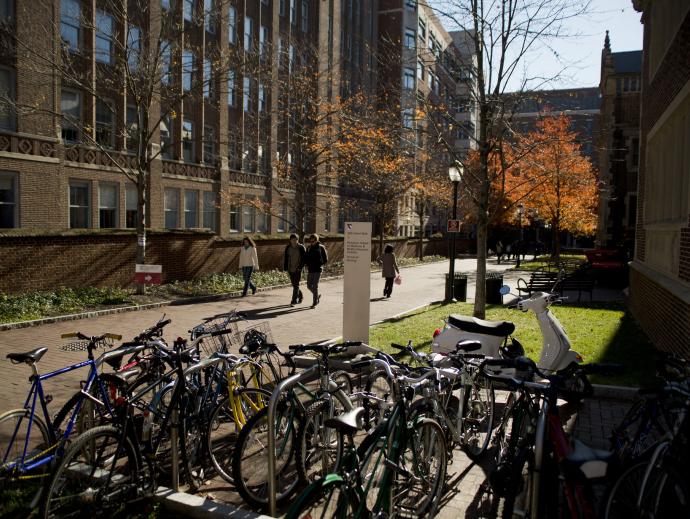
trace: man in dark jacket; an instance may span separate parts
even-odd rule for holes
[[[306,250],[304,246],[299,243],[298,236],[294,233],[290,235],[290,243],[286,246],[284,254],[284,271],[288,272],[293,288],[292,299],[290,305],[293,306],[298,303],[302,303],[303,295],[299,287],[302,270],[305,264]]]
[[[308,271],[307,278],[307,287],[313,294],[313,303],[311,308],[315,308],[318,304],[320,300],[320,296],[318,292],[318,285],[323,265],[327,263],[328,257],[326,249],[320,242],[317,234],[311,234],[307,240],[309,244],[306,254],[305,263]]]

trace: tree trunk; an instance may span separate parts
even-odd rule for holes
[[[423,247],[423,236],[424,216],[424,212],[423,207],[418,214],[420,221],[420,231],[418,243],[418,256],[420,261],[423,261],[424,254]]]
[[[137,243],[136,264],[145,264],[146,260],[146,239],[147,241],[146,225],[148,217],[146,212],[147,202],[146,191],[147,187],[146,183],[147,177],[146,171],[140,169],[138,173],[137,192],[138,197],[137,204],[138,213],[137,226]],[[139,295],[144,295],[146,291],[146,286],[142,283],[136,283],[136,293]]]
[[[379,246],[378,255],[380,258],[383,254],[384,240],[384,223],[386,215],[385,214],[385,205],[380,205],[379,216]]]
[[[558,261],[560,257],[560,223],[559,219],[554,219],[552,227],[553,235],[552,239],[553,241],[552,253],[554,260]]]
[[[486,294],[486,283],[485,285],[486,273],[487,245],[488,227],[488,219],[485,211],[480,210],[478,215],[477,228],[477,237],[476,241],[477,245],[476,283],[474,310],[473,315],[478,318],[485,319]]]

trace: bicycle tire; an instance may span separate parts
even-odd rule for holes
[[[267,462],[268,434],[267,430],[268,418],[268,408],[264,408],[253,416],[242,429],[238,438],[233,455],[233,481],[242,498],[253,508],[265,510],[268,506],[267,488],[268,484]],[[299,418],[294,404],[285,400],[278,403],[276,411],[276,449],[279,453],[276,457],[276,501],[280,506],[286,502],[297,487],[299,480],[294,463],[297,430],[299,429]]]
[[[237,423],[230,405],[230,397],[225,397],[215,408],[211,414],[206,435],[207,441],[207,448],[212,465],[218,474],[227,482],[233,483],[232,472],[232,463],[234,448],[242,425],[257,412],[246,401],[243,407],[244,417]],[[236,391],[241,400],[244,395],[256,394],[252,399],[263,407],[267,406],[270,399],[271,393],[265,389],[241,388]]]
[[[54,418],[52,426],[57,436],[61,435],[65,432],[61,429],[71,417],[74,410],[79,401],[83,400],[72,431],[70,436],[73,438],[98,425],[106,425],[105,417],[99,413],[96,413],[96,404],[92,401],[84,396],[80,391],[71,396],[69,400],[62,406]]]
[[[525,448],[516,454],[512,462],[512,484],[505,494],[503,500],[503,507],[501,515],[502,519],[514,519],[528,517],[538,518],[540,516],[530,509],[531,485],[531,466],[533,464],[530,450]]]
[[[392,404],[392,387],[384,370],[374,370],[367,378],[364,392],[372,394],[384,401],[382,402],[364,398],[362,403],[365,410],[363,416],[365,426],[368,430],[374,427],[385,418]]]
[[[109,507],[120,507],[138,494],[137,489],[139,477],[139,460],[136,449],[129,438],[125,438],[118,450],[117,446],[122,438],[122,433],[115,427],[106,425],[94,428],[77,437],[54,471],[45,489],[40,508],[40,517],[47,519],[53,517],[62,517],[73,513],[80,517],[109,516]],[[83,453],[89,451],[100,451],[98,455],[92,455],[86,460],[82,460]],[[111,440],[102,447],[94,448],[98,440]],[[71,499],[64,497],[64,492],[72,490],[76,493]],[[93,489],[99,481],[104,483],[104,489]],[[108,475],[93,475],[100,470],[106,470]],[[104,491],[112,490],[112,496],[102,495]],[[109,446],[115,449],[107,453],[103,450]],[[90,475],[85,471],[91,469]],[[75,474],[83,476],[76,478]],[[100,468],[101,463],[105,468]]]
[[[309,485],[298,497],[286,514],[285,519],[304,519],[314,517],[325,517],[337,519],[350,519],[356,517],[361,512],[359,502],[354,493],[340,476],[331,474]],[[314,514],[315,510],[319,514]]]
[[[336,473],[342,460],[343,448],[343,436],[335,430],[324,426],[324,421],[334,415],[333,402],[321,398],[311,403],[307,408],[297,436],[295,457],[298,476],[302,482],[311,483],[331,473]],[[324,453],[327,444],[330,454],[328,459]]]
[[[493,426],[495,402],[495,392],[492,382],[480,376],[475,378],[474,383],[465,391],[465,398],[463,423],[462,446],[463,450],[471,460],[477,461],[483,457],[487,450],[490,443],[493,430]],[[482,380],[486,381],[486,385],[480,385]],[[470,430],[475,434],[468,436]]]
[[[425,417],[435,419],[436,417],[432,403],[425,399],[416,399],[410,406],[408,413],[408,417],[411,422]],[[445,412],[455,426],[457,417],[457,413],[459,406],[459,400],[454,394],[447,400]],[[443,422],[439,422],[445,434],[447,446],[451,448],[454,443],[453,436],[449,427]]]

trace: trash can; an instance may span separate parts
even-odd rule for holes
[[[488,272],[486,275],[486,304],[503,304],[503,296],[500,291],[503,284],[503,276],[501,273],[493,272]]]
[[[458,301],[466,302],[467,298],[467,275],[460,273],[454,273],[454,298]],[[446,274],[446,300],[450,300],[450,291],[449,274]]]

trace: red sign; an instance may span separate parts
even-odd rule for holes
[[[447,222],[447,232],[451,233],[452,232],[460,232],[460,220],[456,220],[450,219]]]
[[[162,265],[154,265],[136,264],[135,273],[135,282],[142,284],[161,284],[162,280]]]

